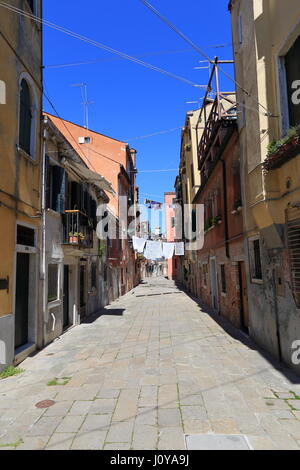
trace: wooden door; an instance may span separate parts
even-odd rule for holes
[[[29,289],[29,254],[23,253],[17,253],[16,281],[15,308],[15,348],[22,346],[28,342],[28,311]]]
[[[241,308],[241,327],[245,329],[246,330],[248,330],[249,326],[249,310],[248,303],[247,282],[246,271],[245,266],[245,262],[239,262],[239,270],[240,286]]]

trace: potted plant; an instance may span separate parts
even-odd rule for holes
[[[69,235],[69,242],[73,244],[77,244],[79,240],[82,241],[85,239],[85,235],[81,232],[70,232]]]

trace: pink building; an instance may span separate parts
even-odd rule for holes
[[[173,201],[176,197],[176,192],[165,192],[164,195],[165,208],[166,226],[166,242],[174,242],[175,238],[175,211],[173,207],[174,202]],[[178,258],[174,255],[171,259],[167,260],[168,262],[168,279],[176,279],[176,274],[178,262]]]

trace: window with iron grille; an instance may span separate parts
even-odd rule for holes
[[[287,211],[287,235],[290,267],[291,283],[293,295],[297,308],[300,308],[300,216],[300,209],[291,209]]]
[[[220,267],[221,273],[221,289],[222,293],[226,293],[227,292],[226,279],[225,265],[223,263]]]
[[[48,302],[52,302],[58,300],[59,298],[58,280],[59,272],[59,265],[57,264],[49,264],[48,267]]]

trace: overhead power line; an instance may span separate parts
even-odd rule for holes
[[[146,0],[138,0],[142,3],[158,17],[170,28],[192,47],[211,63],[215,63],[215,61],[210,58],[202,49],[191,40],[181,31],[169,20],[164,16],[156,9]],[[229,74],[221,67],[216,64],[219,70],[229,79],[242,91],[250,98],[255,101],[258,106],[265,110],[265,115],[271,117],[278,117],[273,115],[268,109],[257,100],[242,86]]]
[[[173,128],[156,132],[151,134],[135,137],[130,139],[126,139],[126,142],[130,142],[130,141],[143,139],[160,135],[176,131],[177,130],[182,129],[183,126],[178,127],[174,128]]]
[[[44,65],[43,68],[49,70],[47,69],[52,69],[84,65],[88,65],[105,62],[113,62],[121,59],[115,58],[97,58],[99,59],[77,61],[75,62],[55,64]],[[134,56],[139,59],[142,58],[147,57],[164,55],[173,54],[178,54],[182,53],[191,52],[191,48],[183,48],[185,49],[169,50],[165,50],[146,53],[142,55]],[[226,44],[212,45],[207,45],[202,47],[211,48],[223,48],[228,47],[232,45],[230,42]]]
[[[75,32],[62,27],[56,24],[43,19],[35,15],[26,12],[16,7],[10,5],[4,2],[0,2],[0,6],[20,15],[31,19],[35,21],[79,40],[116,55],[130,61],[138,64],[149,69],[170,77],[177,80],[192,86],[200,88],[205,88],[205,85],[199,85],[195,83],[190,80],[177,75],[173,73],[152,65],[139,59],[117,50]]]

